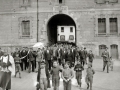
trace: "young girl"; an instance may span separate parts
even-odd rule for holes
[[[109,66],[111,69],[111,71],[113,71],[113,67],[114,61],[113,62],[112,57],[110,57]]]
[[[92,68],[92,64],[90,63],[89,62],[88,67],[86,71],[87,73],[86,78],[87,88],[88,90],[90,85],[90,90],[92,90],[93,77],[93,76],[95,73],[95,72]]]
[[[16,73],[15,71],[15,78],[18,72],[19,74],[19,78],[21,78],[20,66],[21,60],[18,53],[17,53],[15,57],[14,56],[15,64],[15,69]]]
[[[82,74],[82,70],[84,70],[83,66],[81,65],[80,61],[77,61],[77,64],[75,66],[74,71],[76,71],[76,78],[77,82],[81,89],[81,84]]]

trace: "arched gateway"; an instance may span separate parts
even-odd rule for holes
[[[57,14],[53,16],[48,20],[48,21],[46,25],[47,37],[46,36],[47,40],[47,41],[49,45],[54,44],[59,42],[62,43],[60,42],[65,43],[63,42],[67,43],[69,43],[73,42],[71,43],[76,44],[76,24],[74,20],[69,16],[65,14]],[[74,33],[72,36],[73,31]],[[58,31],[59,30],[61,31]],[[66,38],[67,37],[69,38]],[[61,39],[58,39],[59,38]],[[65,38],[67,39],[64,39]]]

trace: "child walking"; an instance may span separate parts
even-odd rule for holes
[[[62,69],[58,66],[57,60],[55,61],[53,61],[53,68],[51,69],[52,81],[52,85],[54,89],[55,90],[59,90],[59,86],[60,76],[59,75],[61,71],[62,73]]]
[[[19,74],[19,78],[21,78],[20,66],[21,60],[18,53],[17,53],[15,57],[14,56],[15,64],[15,69],[16,73],[15,71],[15,78],[18,72]]]
[[[45,66],[45,62],[43,60],[40,64],[40,66],[38,70],[37,79],[38,84],[37,89],[37,90],[41,89],[39,90],[48,90],[46,89],[51,87],[50,86],[49,80],[50,76],[49,71],[47,66]]]
[[[111,56],[110,59],[109,64],[110,62],[109,66],[111,69],[112,72],[113,70],[113,66],[114,62]]]
[[[93,77],[93,76],[95,73],[95,72],[92,68],[92,64],[90,63],[89,62],[88,67],[86,71],[87,73],[86,78],[87,88],[88,90],[90,85],[90,90],[92,90]]]
[[[69,68],[70,64],[69,62],[66,62],[64,66],[64,68],[62,72],[61,76],[63,80],[63,84],[64,90],[71,90],[71,80],[74,76],[72,69]]]
[[[80,61],[77,61],[77,64],[75,66],[74,71],[76,71],[76,79],[79,86],[81,89],[81,85],[82,83],[81,84],[82,74],[82,70],[84,70],[83,66],[81,65]]]

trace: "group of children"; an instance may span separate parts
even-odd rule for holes
[[[48,70],[46,65],[45,67],[45,63],[43,60],[40,64],[40,69],[38,71],[37,79],[38,83],[37,86],[37,90],[47,90],[48,86],[48,81],[50,77],[50,73],[51,74],[52,80],[52,85],[54,89],[55,90],[59,90],[60,78],[60,71],[61,73],[61,77],[63,80],[63,86],[64,90],[71,90],[71,86],[72,80],[70,80],[74,77],[74,73],[72,69],[70,68],[68,67],[70,67],[70,63],[68,62],[65,63],[64,68],[60,68],[58,64],[57,60],[54,60],[53,65],[53,67],[50,72]],[[93,74],[94,76],[95,72],[92,68],[92,64],[90,62],[88,65],[86,78],[87,89],[89,89],[90,86],[90,90],[92,90]],[[84,69],[85,68],[81,65],[80,61],[77,61],[77,63],[74,68],[75,73],[76,72],[75,76],[76,74],[76,79],[79,86],[81,88],[82,83],[81,82],[82,76],[82,72]]]

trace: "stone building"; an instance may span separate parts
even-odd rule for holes
[[[56,43],[56,39],[57,35],[56,30],[58,25],[64,25],[68,26],[71,25],[75,26],[76,38],[76,45],[80,46],[80,45],[84,46],[89,49],[92,49],[96,56],[100,56],[102,51],[104,50],[106,45],[109,49],[110,55],[114,58],[120,58],[120,28],[120,0],[0,0],[0,32],[1,30],[0,37],[0,45],[3,49],[4,48],[8,47],[9,50],[14,50],[15,47],[26,46],[30,46],[37,42],[43,42],[46,44],[51,44]]]

